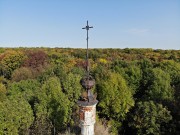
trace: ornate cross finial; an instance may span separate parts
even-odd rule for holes
[[[86,65],[87,63],[86,68],[87,74],[89,77],[89,66],[88,53],[88,41],[89,37],[88,36],[88,32],[89,28],[93,28],[93,27],[88,25],[88,20],[87,22],[87,26],[81,29],[86,29],[87,31],[87,36],[86,41],[87,39],[87,44],[86,57],[86,63],[87,61]]]

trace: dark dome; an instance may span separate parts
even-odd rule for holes
[[[84,89],[88,90],[92,88],[93,88],[94,84],[95,86],[95,81],[92,76],[88,75],[90,76],[84,76],[80,81],[81,84]]]

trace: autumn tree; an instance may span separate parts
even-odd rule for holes
[[[40,50],[36,51],[27,51],[27,57],[28,55],[27,60],[26,58],[23,64],[23,66],[30,69],[33,75],[33,77],[36,77],[40,75],[48,66],[48,57],[46,53],[43,51]]]
[[[38,50],[40,51],[31,51],[27,52],[28,57],[25,61],[24,64],[25,67],[35,68],[33,69],[41,67],[46,66],[48,61],[47,58],[47,54],[43,51]]]
[[[3,76],[4,76],[9,79],[10,79],[11,75],[13,71],[21,66],[25,58],[25,56],[22,52],[18,51],[8,51],[0,55],[0,63],[1,67],[0,69],[3,71],[1,71]]]
[[[16,69],[12,74],[11,79],[12,77],[12,81],[14,81],[18,82],[22,80],[32,79],[33,78],[33,74],[31,70],[31,69],[24,67],[23,67]]]

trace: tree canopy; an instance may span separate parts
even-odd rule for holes
[[[127,48],[123,49],[89,49],[90,74],[96,81],[95,86],[92,91],[97,95],[98,102],[97,109],[98,124],[103,123],[100,127],[103,129],[108,129],[109,134],[120,134],[124,135],[141,134],[162,134],[166,135],[173,134],[180,134],[179,125],[180,120],[179,109],[179,102],[180,96],[179,92],[180,86],[180,50],[140,49],[134,49]],[[85,55],[86,49],[58,48],[0,48],[0,134],[20,134],[39,135],[63,134],[70,130],[75,134],[80,134],[78,126],[79,121],[78,114],[79,112],[77,102],[81,95],[85,93],[80,83],[81,78],[85,75],[86,67]]]

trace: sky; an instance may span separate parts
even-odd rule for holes
[[[165,49],[173,49],[180,50],[180,0],[0,0],[0,47],[41,47],[86,48],[86,31],[81,28],[86,26],[86,21],[88,20],[90,26],[94,28],[89,30],[89,48],[142,48]]]

